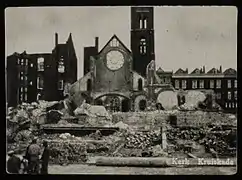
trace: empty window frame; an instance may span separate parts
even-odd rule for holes
[[[204,87],[204,80],[200,80],[199,83],[199,88],[203,89]]]
[[[221,99],[221,93],[217,93],[217,97],[216,95],[217,99]]]
[[[182,89],[186,89],[187,87],[187,81],[186,80],[182,80]]]
[[[38,66],[38,71],[44,71],[44,58],[43,57],[39,57],[37,60]]]
[[[221,80],[216,80],[216,88],[221,88]]]
[[[227,96],[228,100],[231,100],[231,92],[229,90],[228,94],[228,98]]]
[[[234,88],[237,88],[237,80],[234,80]]]
[[[146,44],[146,39],[145,38],[141,38],[140,41],[140,54],[146,54],[146,47],[147,49]]]
[[[63,90],[64,88],[64,84],[63,80],[59,80],[58,83],[58,90]]]
[[[214,88],[214,80],[210,80],[210,88]]]
[[[230,88],[231,88],[231,80],[227,80],[227,87]]]
[[[44,82],[42,77],[37,77],[37,89],[43,89],[44,86]]]
[[[197,88],[197,80],[193,80],[192,83],[192,88],[195,89]]]
[[[180,84],[179,80],[175,80],[175,88],[178,89],[180,88]]]
[[[61,57],[58,63],[58,72],[60,73],[64,73],[65,71],[64,61],[63,57]]]

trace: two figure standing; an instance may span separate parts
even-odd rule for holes
[[[25,156],[21,162],[20,158],[14,155],[15,154],[12,150],[9,154],[10,158],[8,160],[7,165],[7,169],[9,173],[20,173],[21,165],[21,163],[22,163],[24,167],[23,170],[24,172],[22,173],[26,172],[29,174],[39,174],[39,172],[42,174],[48,174],[48,170],[49,152],[48,143],[45,141],[43,142],[44,150],[42,155],[40,159],[41,150],[40,146],[37,144],[37,140],[36,137],[28,147],[27,147]],[[41,164],[41,170],[40,167],[40,162]],[[27,163],[26,161],[27,159]]]

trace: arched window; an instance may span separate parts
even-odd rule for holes
[[[146,99],[145,101],[144,99],[140,101],[139,104],[139,108],[142,112],[143,111],[146,109]]]
[[[138,90],[141,91],[142,91],[143,87],[142,79],[140,77],[138,80]]]
[[[145,19],[147,18],[143,19],[144,27],[145,30],[147,27],[147,19]]]
[[[92,84],[91,79],[88,79],[87,82],[87,91],[91,91],[92,87]]]

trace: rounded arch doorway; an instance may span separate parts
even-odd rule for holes
[[[146,109],[147,104],[146,100],[142,99],[143,100],[140,100],[139,104],[139,108],[142,112],[143,111]]]

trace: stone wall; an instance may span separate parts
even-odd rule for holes
[[[148,129],[159,129],[162,125],[162,123],[166,122],[171,114],[173,114],[177,116],[177,122],[178,126],[198,126],[211,123],[220,124],[225,124],[232,125],[236,126],[237,118],[235,117],[231,119],[231,115],[218,112],[214,112],[192,111],[154,111],[152,112],[139,112],[119,113],[115,113],[114,112],[112,121],[115,123],[121,121],[126,124],[128,124],[131,128],[143,130]]]

